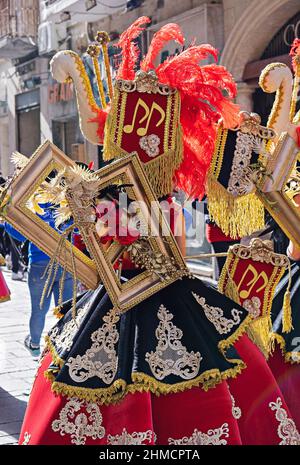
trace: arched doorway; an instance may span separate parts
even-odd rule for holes
[[[261,56],[260,61],[265,62],[265,60],[278,61],[286,61],[290,66],[291,60],[288,55],[290,51],[290,46],[295,38],[300,38],[300,12],[285,23],[283,27],[276,33],[266,48]],[[253,111],[254,111],[261,115],[263,124],[265,124],[271,111],[275,96],[275,94],[270,94],[264,93],[258,86],[253,93]],[[300,107],[300,101],[297,104],[297,111]]]
[[[260,70],[257,70],[257,65],[260,61],[261,70],[269,62],[274,61],[274,58],[260,59],[268,47],[272,38],[290,19],[300,12],[300,7],[299,0],[253,0],[236,22],[234,27],[228,36],[222,53],[220,62],[232,73],[238,85],[239,91],[237,100],[241,104],[242,108],[250,110],[253,108],[252,94],[257,86],[258,77]],[[247,75],[244,74],[247,70],[252,72]],[[227,0],[223,0],[225,8]]]

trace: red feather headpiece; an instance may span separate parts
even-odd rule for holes
[[[154,70],[160,82],[178,90],[181,100],[180,122],[182,127],[183,139],[183,160],[179,168],[174,174],[174,178],[176,187],[183,190],[189,197],[200,198],[204,195],[206,176],[209,168],[215,145],[218,122],[222,117],[224,127],[235,127],[239,121],[239,108],[231,101],[236,94],[236,86],[231,75],[223,66],[212,64],[200,66],[200,62],[210,57],[217,61],[217,50],[208,44],[190,46],[179,54],[168,59],[156,68],[154,62],[159,53],[168,41],[174,40],[183,46],[184,38],[178,24],[166,24],[154,36],[148,50],[140,65],[142,71]],[[137,20],[122,34],[118,45],[122,50],[122,61],[117,74],[117,79],[133,80],[135,76],[135,68],[138,56],[137,46],[132,42],[145,28],[150,21],[146,16]],[[107,118],[102,111],[98,118],[101,141],[103,134],[103,124]]]

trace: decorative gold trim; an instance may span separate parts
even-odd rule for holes
[[[271,342],[270,340],[271,350],[271,355],[275,348],[275,344],[276,342],[279,346],[281,350],[283,358],[286,363],[296,364],[300,364],[300,351],[288,352],[286,349],[286,344],[284,338],[279,334],[275,332],[273,332],[271,336]]]
[[[8,296],[4,296],[0,297],[0,303],[3,302],[9,301],[11,300],[11,296],[9,294]]]
[[[117,89],[123,92],[130,93],[136,91],[143,93],[158,93],[162,95],[171,95],[176,93],[176,89],[170,87],[166,85],[159,82],[157,77],[154,71],[145,72],[140,70],[136,74],[134,80],[117,80],[116,83]]]
[[[271,264],[276,267],[283,267],[288,270],[289,266],[289,260],[287,256],[283,254],[279,254],[274,252],[269,244],[259,238],[255,238],[250,241],[249,247],[241,244],[235,244],[229,247],[229,252],[231,252],[237,257],[244,260],[249,259],[262,263]]]
[[[209,174],[207,181],[206,189],[208,200],[208,208],[210,217],[222,230],[225,234],[233,239],[237,239],[249,235],[258,230],[262,229],[265,225],[264,208],[262,201],[257,197],[256,193],[252,193],[238,197],[232,195],[218,182],[214,175]]]
[[[132,380],[133,384],[127,384],[125,380],[121,379],[117,379],[107,388],[103,388],[93,389],[67,385],[67,384],[55,381],[55,378],[51,370],[44,371],[44,376],[52,382],[51,390],[56,394],[67,396],[73,396],[90,401],[98,401],[102,404],[108,405],[116,403],[125,397],[128,393],[141,392],[151,392],[156,395],[181,392],[201,385],[202,389],[206,391],[223,381],[229,378],[234,378],[246,368],[246,364],[240,359],[231,359],[226,356],[226,352],[246,331],[247,327],[252,320],[251,316],[247,316],[236,331],[228,338],[219,342],[218,346],[225,359],[230,363],[235,364],[235,367],[226,370],[222,372],[217,368],[206,371],[194,379],[170,385],[159,381],[145,373],[137,372],[132,373]],[[56,363],[61,369],[65,362],[58,356],[54,347],[47,337],[47,345]]]

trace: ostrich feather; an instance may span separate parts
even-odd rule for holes
[[[156,71],[159,81],[179,90],[181,100],[181,111],[180,120],[183,132],[184,156],[183,162],[175,174],[175,180],[177,187],[183,190],[189,197],[200,198],[204,195],[206,177],[212,158],[216,139],[218,119],[222,118],[224,127],[235,127],[239,122],[239,107],[230,100],[236,93],[236,86],[230,73],[223,67],[216,64],[201,66],[200,62],[210,56],[217,60],[217,50],[206,44],[198,46],[192,46],[178,55],[171,58],[159,66]]]
[[[97,133],[99,140],[99,144],[103,144],[104,136],[104,131],[105,125],[109,111],[110,111],[110,105],[106,105],[108,106],[104,109],[97,108],[97,115],[95,118],[91,118],[88,122],[97,123]]]
[[[15,167],[15,168],[20,169],[24,168],[27,164],[28,164],[29,160],[27,157],[16,151],[14,152],[13,152],[11,156],[11,160]]]
[[[296,72],[296,68],[300,63],[300,39],[297,38],[293,41],[289,55],[292,57],[292,63],[294,72]]]
[[[117,46],[121,48],[122,60],[117,73],[117,79],[121,79],[130,80],[134,79],[135,73],[135,68],[139,53],[139,49],[137,45],[132,40],[136,39],[145,28],[147,24],[151,22],[150,18],[144,16],[139,18],[125,31],[121,34],[120,39]]]
[[[173,40],[183,46],[184,41],[184,37],[180,28],[177,24],[170,23],[165,25],[158,31],[154,35],[151,42],[147,53],[140,66],[142,70],[147,72],[151,69],[154,69],[154,62],[159,53],[162,49],[169,41]]]

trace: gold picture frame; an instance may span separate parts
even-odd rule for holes
[[[296,145],[295,140],[284,131],[280,137],[273,152],[270,157],[266,165],[265,170],[266,175],[263,179],[258,188],[256,193],[265,207],[287,236],[291,240],[300,247],[300,214],[294,202],[292,197],[288,192],[287,186],[298,159],[300,150]]]
[[[153,190],[146,176],[138,156],[134,153],[116,161],[96,172],[99,177],[99,182],[98,186],[100,190],[114,183],[120,182],[124,184],[130,185],[130,195],[139,203],[140,213],[147,225],[148,230],[152,231],[153,235],[145,240],[155,253],[161,254],[173,263],[176,270],[168,279],[162,279],[157,274],[145,269],[141,273],[125,282],[120,279],[114,267],[114,263],[127,247],[114,242],[106,249],[101,242],[97,233],[95,223],[84,220],[85,211],[83,208],[83,216],[79,217],[78,208],[72,190],[68,190],[67,198],[75,221],[83,239],[91,255],[94,259],[101,279],[111,299],[113,306],[123,313],[184,275],[188,273],[185,261],[156,198]]]
[[[28,202],[50,173],[54,170],[61,171],[68,166],[74,166],[75,163],[69,158],[57,147],[51,142],[47,140],[39,147],[20,171],[13,179],[9,187],[10,202],[7,204],[5,216],[5,220],[13,226],[18,231],[50,257],[55,253],[61,235],[47,223],[28,207]],[[72,250],[75,262],[76,274],[80,282],[90,289],[96,289],[99,283],[99,275],[94,261],[73,245],[68,239],[66,242],[66,253],[57,256],[57,261],[71,273],[73,269],[71,251]]]

